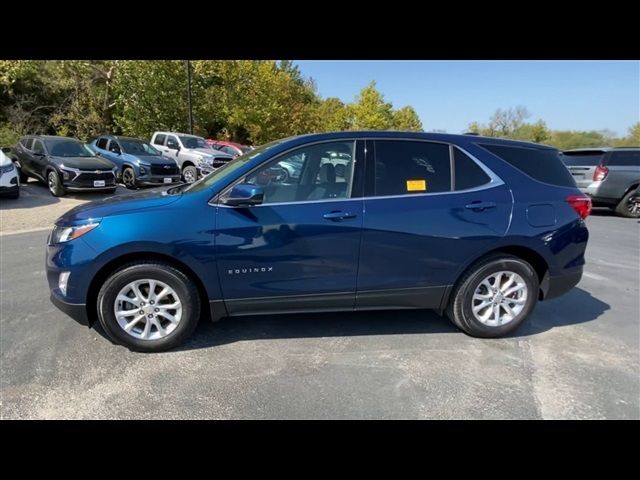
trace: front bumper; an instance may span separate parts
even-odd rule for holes
[[[556,276],[550,276],[548,272],[545,275],[540,285],[543,300],[546,300],[560,296],[569,291],[579,283],[583,274],[583,267],[580,266],[573,269],[568,273]]]
[[[138,178],[136,183],[140,185],[159,186],[163,185],[167,185],[175,183],[182,182],[180,173],[175,175],[169,175],[161,176],[163,175],[146,176],[142,176]],[[171,183],[167,183],[163,180],[166,178],[171,178]]]
[[[91,326],[86,309],[86,304],[75,304],[69,303],[60,298],[55,291],[52,291],[50,297],[51,302],[60,310],[82,325],[89,327]]]
[[[15,195],[17,191],[18,193],[19,187],[18,185],[13,185],[8,187],[2,186],[0,186],[0,196],[6,196],[4,195],[10,196]]]

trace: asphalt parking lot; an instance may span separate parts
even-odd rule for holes
[[[0,416],[5,419],[29,418],[172,419],[370,418],[591,419],[640,419],[640,228],[639,221],[615,217],[605,210],[597,211],[587,220],[591,236],[587,253],[587,266],[582,282],[566,296],[539,304],[525,325],[511,338],[492,340],[473,339],[456,330],[447,320],[427,311],[375,312],[250,317],[226,319],[217,324],[201,324],[192,339],[181,349],[159,354],[138,354],[110,343],[98,332],[78,325],[50,304],[44,270],[44,245],[48,231],[10,232],[27,229],[15,221],[18,208],[2,200],[3,229],[0,233]],[[51,205],[41,205],[43,228],[52,223],[45,212]],[[27,186],[38,194],[40,185]]]

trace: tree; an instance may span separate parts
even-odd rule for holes
[[[317,110],[318,121],[317,126],[317,131],[322,132],[339,131],[343,131],[352,129],[353,121],[351,109],[337,98],[330,97],[324,100],[320,101]]]
[[[628,131],[629,135],[621,139],[618,139],[614,142],[615,146],[627,146],[640,147],[640,121],[631,126]]]
[[[531,116],[525,106],[517,106],[514,108],[509,108],[505,110],[499,109],[491,116],[488,128],[491,133],[491,136],[496,136],[496,134],[504,137],[508,137],[514,134],[523,124],[525,119]]]
[[[355,102],[351,107],[351,111],[353,116],[353,128],[359,130],[387,130],[393,128],[393,114],[392,105],[384,101],[384,97],[376,88],[376,83],[372,81],[369,85],[362,89]]]
[[[393,112],[393,130],[410,131],[423,131],[421,120],[415,111],[411,106],[406,106]]]

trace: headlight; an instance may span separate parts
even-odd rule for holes
[[[0,167],[0,173],[7,173],[13,171],[15,167],[14,166],[13,162],[10,162],[8,165]]]
[[[99,222],[94,222],[92,223],[74,226],[55,226],[52,232],[50,243],[52,244],[63,243],[79,237],[89,232],[98,226]]]
[[[140,175],[145,175],[148,167],[146,167],[142,165],[140,165],[139,168]]]
[[[201,163],[203,163],[207,165],[212,165],[213,161],[213,156],[204,156],[199,159]]]
[[[62,164],[61,163],[60,168],[62,172],[63,179],[67,180],[71,179],[75,179],[80,173],[81,172],[77,169],[65,166],[66,165]]]

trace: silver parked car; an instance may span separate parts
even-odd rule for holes
[[[573,176],[579,188],[593,199],[593,206],[605,206],[610,208],[620,215],[626,217],[639,218],[640,214],[633,201],[636,189],[640,186],[640,148],[598,148],[569,150],[563,152],[563,161]]]
[[[233,159],[231,155],[211,148],[204,138],[188,134],[173,132],[155,132],[151,139],[151,144],[157,149],[161,151],[164,156],[174,159],[178,164],[181,170],[184,181],[188,183],[194,183],[200,176],[204,176]]]

